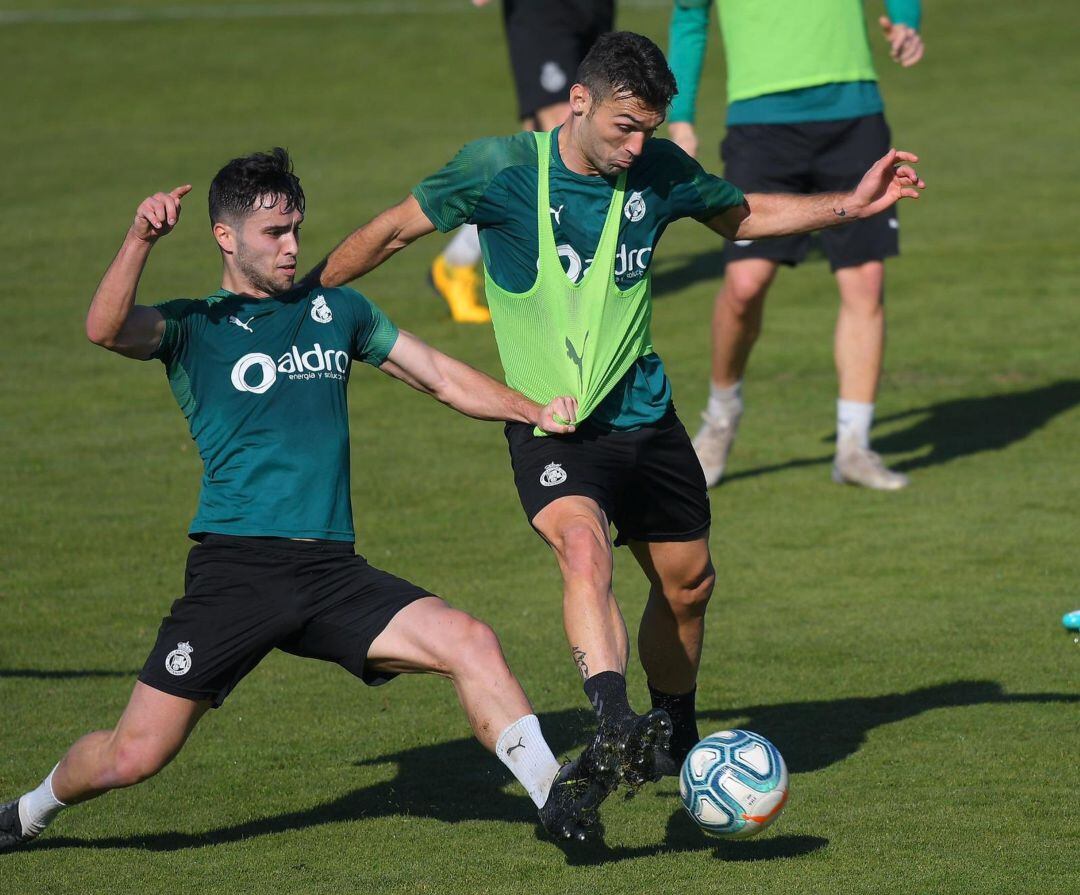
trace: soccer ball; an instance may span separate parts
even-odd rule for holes
[[[761,735],[746,730],[723,730],[705,737],[688,754],[680,772],[680,793],[684,807],[697,824],[709,834],[723,838],[736,839],[752,836],[769,826],[781,812],[788,799],[788,772],[781,754],[771,742]]]

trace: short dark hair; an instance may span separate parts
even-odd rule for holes
[[[239,220],[252,213],[258,200],[275,205],[285,201],[287,213],[297,209],[303,214],[305,206],[305,196],[298,177],[293,172],[292,162],[287,149],[276,147],[268,152],[258,152],[230,160],[214,177],[209,190],[209,216],[212,224],[224,219]]]
[[[651,109],[665,111],[674,95],[678,92],[675,78],[662,52],[656,44],[646,37],[632,32],[618,31],[601,34],[579,66],[576,81],[588,89],[594,101],[598,103],[615,94],[630,93]]]

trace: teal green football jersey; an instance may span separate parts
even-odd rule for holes
[[[156,305],[167,321],[163,338],[154,356],[164,362],[172,391],[186,418],[204,465],[198,509],[189,531],[193,537],[203,533],[353,541],[347,387],[353,359],[381,366],[395,343],[399,332],[379,308],[350,288],[310,288],[303,286],[273,298],[256,299],[221,290],[204,299],[180,299]]]
[[[539,251],[537,208],[538,166],[536,140],[530,132],[507,137],[485,138],[466,145],[448,165],[415,187],[413,193],[429,220],[444,233],[464,223],[477,224],[486,267],[497,285],[510,292],[526,292],[536,281]],[[743,195],[734,185],[704,171],[700,164],[668,140],[650,139],[627,173],[625,206],[619,217],[619,230],[613,274],[616,285],[625,290],[650,274],[655,249],[666,227],[675,220],[688,217],[706,221],[743,202]],[[550,214],[558,252],[567,276],[577,284],[591,265],[614,192],[616,178],[582,175],[567,169],[558,152],[558,128],[553,131],[550,173]],[[661,419],[671,403],[671,388],[658,355],[652,353],[640,358],[591,415],[590,421],[607,429],[634,429]]]

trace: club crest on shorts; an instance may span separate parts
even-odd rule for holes
[[[549,61],[544,63],[541,69],[540,79],[540,83],[543,89],[550,93],[556,93],[564,89],[569,81],[566,73],[556,61]]]
[[[624,214],[627,219],[632,222],[640,222],[644,217],[647,209],[645,201],[640,191],[636,191],[631,194],[624,207]]]
[[[328,306],[323,295],[318,295],[312,302],[312,307],[310,315],[313,320],[319,323],[328,323],[332,321],[333,317],[331,309]]]
[[[165,660],[165,668],[172,676],[181,676],[186,674],[190,670],[192,662],[191,657],[193,650],[189,642],[179,642],[175,650],[169,653]]]
[[[554,462],[547,465],[544,470],[539,479],[541,485],[547,487],[557,486],[567,480],[567,473],[560,464]]]

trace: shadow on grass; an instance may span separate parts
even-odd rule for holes
[[[521,823],[537,826],[536,812],[529,799],[504,792],[508,774],[471,738],[406,749],[355,763],[359,767],[394,765],[392,779],[348,792],[334,800],[305,809],[212,830],[197,835],[178,832],[94,839],[46,836],[34,849],[74,847],[143,849],[150,851],[169,851],[215,845],[323,825],[376,817],[407,816],[427,818],[449,823],[484,821]],[[993,681],[959,681],[898,694],[739,707],[701,712],[704,730],[710,722],[727,721],[762,733],[777,743],[793,773],[818,771],[857,752],[870,730],[936,709],[989,704],[1080,703],[1079,694],[1053,693],[1009,694]],[[668,853],[712,851],[717,859],[735,861],[773,860],[803,856],[823,848],[828,841],[817,837],[776,835],[749,842],[719,842],[705,838],[680,810],[669,819],[662,843],[634,848],[612,848],[597,842],[583,846],[560,845],[571,865],[595,864]],[[556,754],[579,750],[587,740],[593,725],[592,713],[582,708],[546,714],[541,723]]]
[[[908,427],[875,439],[872,446],[883,454],[925,452],[920,456],[891,465],[897,471],[910,471],[947,463],[956,459],[988,451],[1002,450],[1026,438],[1061,414],[1080,404],[1080,380],[1071,379],[1024,391],[974,398],[960,398],[912,409],[876,419],[876,425],[910,420]],[[725,477],[723,483],[793,469],[832,463],[832,451],[826,455],[737,471]],[[826,439],[832,442],[835,434]]]

